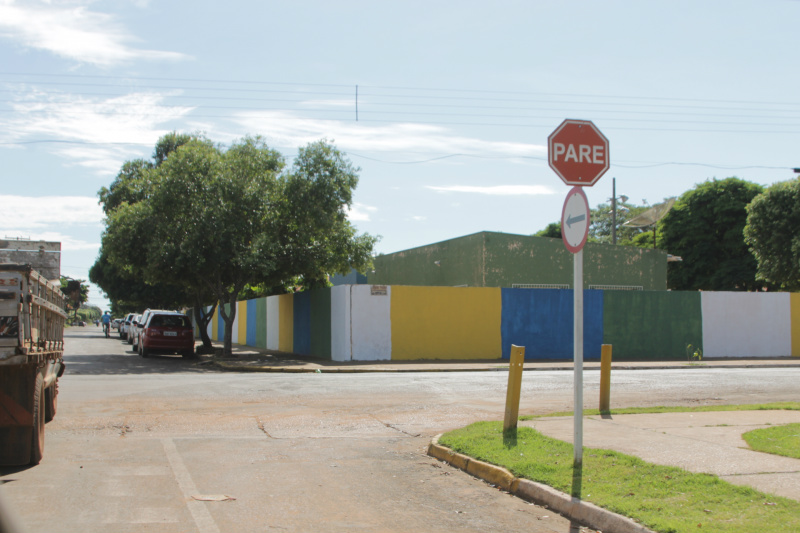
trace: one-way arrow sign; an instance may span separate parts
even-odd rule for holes
[[[588,236],[590,212],[587,198],[581,187],[575,187],[568,192],[562,212],[561,224],[562,228],[562,238],[568,250],[573,253],[577,253],[583,248]]]

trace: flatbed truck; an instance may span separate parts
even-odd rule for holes
[[[57,411],[58,381],[64,372],[64,329],[67,318],[65,311],[66,300],[58,282],[46,278],[35,269],[32,263],[0,263],[0,465],[36,465],[41,461],[44,451],[45,423],[53,419]]]

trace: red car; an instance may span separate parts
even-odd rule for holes
[[[142,329],[138,350],[141,357],[147,357],[152,354],[159,353],[179,353],[185,358],[192,358],[195,354],[194,350],[195,346],[194,330],[191,322],[187,316],[176,312],[153,312],[148,317]]]

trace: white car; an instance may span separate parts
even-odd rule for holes
[[[133,344],[134,339],[134,335],[136,331],[136,322],[140,319],[141,315],[132,313],[132,315],[126,327],[126,337],[128,344]]]
[[[135,313],[129,313],[125,317],[120,324],[119,329],[120,337],[127,340],[127,334],[131,320]]]

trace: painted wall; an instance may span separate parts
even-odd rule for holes
[[[603,343],[613,345],[613,360],[682,360],[687,358],[686,347],[690,344],[701,349],[703,345],[702,318],[699,292],[650,291],[604,291]]]
[[[266,346],[269,350],[280,350],[280,313],[279,296],[273,296],[266,298],[267,331]]]
[[[574,334],[573,291],[552,289],[502,289],[502,358],[509,359],[512,344],[526,347],[525,356],[528,360],[549,359],[572,359],[574,355]],[[584,359],[599,359],[601,355],[601,345],[603,341],[603,291],[584,290],[584,338],[583,349]]]
[[[499,358],[501,354],[501,290],[497,288],[472,287],[468,288],[393,286],[391,293],[391,316],[392,360],[428,359],[486,359]]]
[[[800,357],[800,294],[791,294],[790,297],[791,323],[791,335],[792,351],[791,355],[795,357]]]
[[[338,361],[449,359],[508,359],[511,344],[526,346],[527,360],[571,360],[573,356],[572,290],[351,285],[344,285],[326,289],[239,302],[233,342]],[[702,349],[706,358],[800,356],[800,294],[764,293],[584,290],[584,358],[599,359],[601,344],[613,344],[613,360],[686,360],[688,344]],[[223,341],[224,327],[219,310],[209,326],[211,339]]]
[[[703,329],[703,348],[705,357],[751,357],[755,352],[763,357],[792,356],[791,297],[790,293],[748,293],[726,292],[702,292]]]
[[[352,354],[353,360],[360,361],[392,359],[392,331],[390,315],[390,304],[393,292],[392,287],[386,287],[386,293],[372,294],[372,286],[366,285],[350,286],[352,310],[351,308]]]

